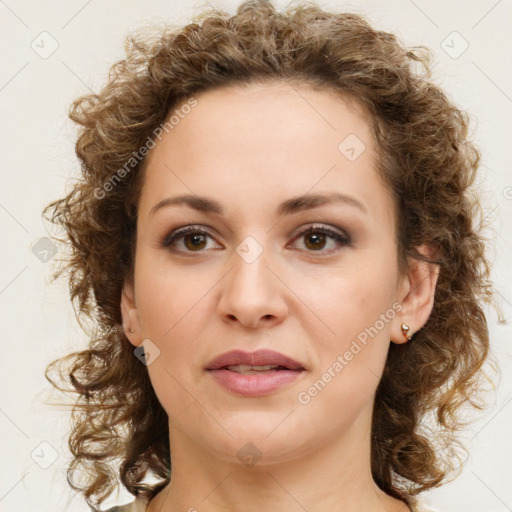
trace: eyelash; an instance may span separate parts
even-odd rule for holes
[[[312,233],[321,233],[335,240],[341,246],[351,246],[351,240],[349,236],[343,235],[324,226],[320,225],[313,225],[298,233],[294,238],[294,240],[305,236]],[[186,227],[175,230],[166,235],[160,243],[163,248],[169,249],[172,243],[190,234],[201,234],[213,238],[209,232],[201,227],[197,226],[186,226]],[[316,251],[306,249],[306,252],[315,253],[331,253],[334,251],[326,251],[321,249]],[[196,251],[184,251],[172,249],[175,252],[185,252],[191,254],[204,252],[204,249]]]

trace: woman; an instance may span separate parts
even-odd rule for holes
[[[84,177],[66,197],[46,207],[51,221],[64,227],[72,252],[68,260],[71,294],[81,316],[90,316],[97,324],[88,349],[63,358],[66,386],[49,376],[53,384],[78,394],[69,446],[74,456],[67,479],[95,510],[114,491],[118,477],[136,501],[111,511],[245,511],[276,510],[404,512],[429,510],[417,499],[420,492],[441,485],[456,466],[458,411],[465,402],[481,407],[476,397],[490,342],[482,303],[491,302],[492,292],[483,241],[472,219],[480,203],[470,194],[480,154],[467,139],[467,116],[452,104],[441,90],[411,69],[414,60],[428,68],[428,54],[408,51],[391,34],[377,31],[358,15],[328,13],[311,4],[280,13],[267,1],[241,3],[234,17],[214,10],[184,28],[167,32],[154,41],[131,40],[126,58],[113,66],[108,85],[98,94],[76,99],[69,116],[82,127],[76,146]]]

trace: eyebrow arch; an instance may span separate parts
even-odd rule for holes
[[[277,209],[277,214],[281,216],[322,206],[335,203],[340,203],[355,207],[364,213],[368,213],[367,208],[358,200],[351,196],[336,192],[320,194],[309,194],[293,197],[282,202]],[[149,213],[150,216],[162,208],[177,205],[184,205],[201,212],[222,215],[223,211],[221,204],[214,200],[209,198],[195,195],[185,194],[182,195],[164,199],[153,206]]]

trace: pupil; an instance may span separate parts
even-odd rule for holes
[[[201,246],[201,244],[204,244],[204,235],[200,234],[195,234],[193,235],[188,235],[187,239],[191,242],[192,247],[197,248]]]
[[[312,234],[308,235],[307,240],[313,240],[313,243],[311,244],[306,243],[307,246],[311,245],[313,249],[314,248],[318,248],[318,247],[322,246],[322,242],[325,242],[325,235],[321,234]]]

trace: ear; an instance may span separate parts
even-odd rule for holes
[[[126,280],[122,290],[121,303],[121,311],[123,323],[123,328],[126,336],[132,345],[137,346],[141,344],[142,337],[140,333],[140,325],[137,308],[135,301],[134,287],[132,283]]]
[[[410,328],[408,335],[412,336],[422,328],[427,321],[431,313],[434,303],[434,296],[440,268],[438,265],[412,259],[410,262],[410,266],[399,287],[399,292],[398,299],[402,306],[402,309],[393,320],[391,334],[391,341],[399,344],[408,342],[407,341],[401,329],[401,324],[406,323]],[[435,256],[435,252],[432,247],[426,244],[415,247],[420,253],[431,258]]]

